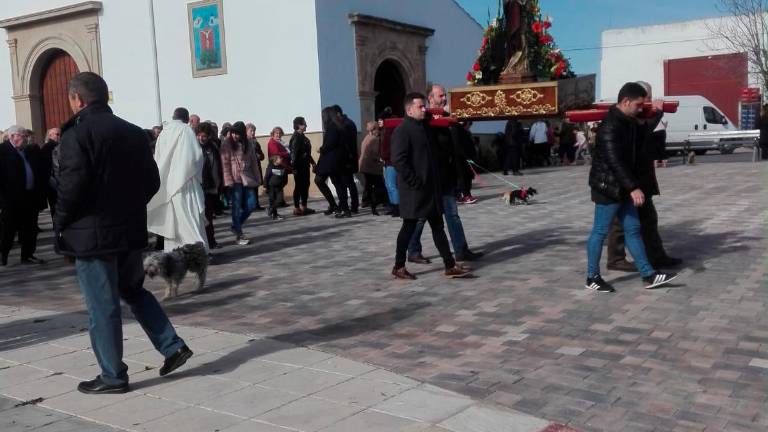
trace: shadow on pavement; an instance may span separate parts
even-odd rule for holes
[[[288,349],[357,336],[357,335],[386,328],[411,317],[417,312],[432,305],[426,302],[408,304],[404,306],[392,308],[382,312],[346,320],[316,328],[283,334],[264,339],[254,340],[247,345],[210,362],[204,363],[171,375],[167,378],[157,377],[131,384],[134,390],[152,386],[162,381],[170,382],[174,380],[192,376],[224,374],[235,370],[243,364],[262,356]]]

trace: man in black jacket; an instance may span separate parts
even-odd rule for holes
[[[62,128],[58,198],[55,222],[57,252],[75,259],[77,275],[90,317],[89,331],[93,349],[102,372],[95,380],[80,382],[78,391],[91,394],[122,393],[129,391],[127,367],[123,361],[122,329],[120,299],[126,302],[157,350],[165,356],[165,361],[159,372],[162,376],[183,365],[192,353],[176,332],[155,297],[143,287],[144,275],[141,252],[147,245],[147,220],[146,205],[160,186],[158,169],[152,157],[146,134],[138,127],[115,116],[107,105],[108,95],[107,85],[99,75],[84,71],[71,79],[68,88],[69,103],[74,115]]]
[[[40,152],[36,145],[24,148],[28,133],[25,128],[13,125],[6,132],[8,140],[0,144],[0,265],[5,266],[8,262],[8,257],[17,233],[21,244],[21,264],[40,264],[44,262],[34,256],[37,238],[37,222],[41,199],[43,199],[38,161]]]
[[[664,159],[665,145],[665,131],[654,131],[663,118],[664,112],[658,109],[651,118],[638,120],[639,126],[639,153],[643,167],[639,174],[641,188],[646,198],[644,204],[637,209],[641,225],[641,234],[649,260],[654,267],[672,267],[682,264],[682,259],[668,256],[658,229],[658,215],[652,197],[661,194],[655,172],[654,161]],[[626,260],[624,232],[620,223],[615,219],[607,239],[607,269],[612,270],[635,272],[635,266]],[[637,81],[648,93],[644,102],[652,102],[652,88],[647,82]]]
[[[398,174],[397,183],[400,196],[400,214],[403,219],[403,223],[397,239],[395,265],[392,271],[393,276],[400,279],[416,279],[405,267],[407,248],[417,228],[419,219],[426,219],[430,226],[435,244],[443,260],[445,267],[445,275],[451,278],[464,277],[470,274],[468,270],[455,263],[443,226],[442,215],[442,198],[441,181],[436,159],[434,138],[428,126],[424,124],[426,112],[425,97],[418,93],[411,93],[406,96],[405,103],[406,116],[402,124],[395,129],[392,136],[391,158]]]
[[[613,219],[617,216],[624,226],[627,247],[632,255],[646,288],[654,288],[670,282],[677,275],[656,272],[648,260],[640,233],[640,225],[637,208],[643,205],[646,198],[641,188],[640,175],[645,168],[640,150],[638,116],[641,111],[647,93],[643,87],[636,83],[627,83],[620,90],[617,104],[612,107],[599,129],[589,177],[592,199],[595,203],[595,213],[593,229],[587,244],[588,266],[586,288],[601,292],[615,292],[614,288],[601,278],[599,264],[603,245]]]

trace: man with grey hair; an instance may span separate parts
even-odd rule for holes
[[[100,76],[91,72],[82,72],[71,79],[68,88],[69,103],[74,115],[62,128],[59,186],[55,230],[56,252],[75,258],[75,266],[79,283],[89,315],[91,344],[101,371],[95,379],[81,382],[77,387],[80,392],[90,394],[125,393],[129,391],[127,366],[123,361],[123,340],[121,310],[121,300],[126,303],[154,346],[166,358],[158,373],[163,376],[183,365],[193,353],[176,332],[155,297],[143,287],[144,277],[141,252],[147,245],[147,204],[160,187],[159,172],[151,154],[146,133],[140,128],[114,115],[108,104],[108,86]]]
[[[638,179],[641,184],[640,188],[645,195],[645,203],[637,209],[641,227],[641,234],[648,258],[652,265],[656,268],[665,268],[677,266],[682,263],[682,259],[671,257],[667,254],[658,230],[658,215],[652,199],[652,195],[661,195],[655,172],[654,161],[664,158],[665,134],[656,130],[663,117],[663,111],[657,111],[649,118],[638,118],[640,136],[638,140],[643,166],[642,174]],[[635,265],[626,260],[624,229],[617,219],[612,224],[608,237],[608,258],[607,269],[632,272],[636,271]],[[636,81],[647,93],[645,103],[652,102],[652,86],[644,81]]]
[[[189,117],[189,125],[192,129],[193,131],[197,132],[198,127],[200,124],[201,120],[199,116],[195,114],[191,114]]]
[[[37,163],[37,152],[25,147],[27,140],[27,130],[21,126],[13,125],[6,132],[7,140],[0,144],[0,265],[4,266],[8,264],[8,257],[13,245],[17,232],[21,246],[21,264],[41,264],[45,262],[33,256],[36,248],[37,232],[38,204],[40,200],[39,182],[35,174],[39,169]]]

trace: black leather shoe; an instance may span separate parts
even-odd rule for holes
[[[634,264],[629,262],[625,260],[621,260],[607,265],[607,269],[610,270],[628,272],[638,272]]]
[[[675,267],[681,265],[683,261],[683,259],[666,256],[659,259],[651,261],[651,263],[654,268],[662,268]]]
[[[335,218],[350,218],[352,214],[351,215],[351,211],[346,211],[338,213],[335,214]]]
[[[329,208],[323,212],[324,215],[329,216],[334,214],[338,211],[337,208],[331,207]]]
[[[482,257],[485,254],[481,252],[474,252],[467,248],[461,253],[455,255],[455,259],[458,261],[475,261]]]
[[[29,256],[21,259],[21,264],[45,264],[45,261],[36,257],[32,255]]]
[[[159,375],[162,376],[166,375],[175,370],[184,364],[194,354],[185,344],[182,347],[169,357],[165,359],[163,366],[160,368]]]
[[[100,377],[97,377],[93,380],[80,382],[77,388],[81,393],[90,394],[122,394],[130,391],[128,383],[114,385],[110,385],[103,382]]]

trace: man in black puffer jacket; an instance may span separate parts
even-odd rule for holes
[[[641,111],[647,93],[643,87],[636,83],[627,83],[621,89],[617,98],[618,103],[611,108],[606,119],[599,128],[589,177],[592,199],[595,204],[594,225],[587,244],[588,266],[586,288],[601,292],[614,292],[614,288],[601,278],[599,264],[603,245],[613,219],[617,216],[625,228],[626,245],[633,257],[643,280],[646,288],[654,288],[667,283],[677,275],[656,272],[648,261],[640,233],[640,225],[637,208],[645,203],[645,195],[641,189],[645,166],[639,142],[642,137],[636,118]]]
[[[167,358],[159,371],[162,376],[182,365],[193,354],[176,332],[154,296],[143,287],[144,274],[141,250],[147,246],[147,204],[160,186],[159,172],[152,157],[147,135],[142,129],[115,116],[107,104],[108,96],[107,85],[98,74],[83,71],[69,81],[68,98],[74,115],[62,128],[59,161],[58,199],[55,216],[56,251],[75,259],[77,275],[90,318],[89,332],[93,349],[102,373],[93,380],[81,382],[77,390],[91,395],[129,392],[127,366],[122,360],[123,347],[120,299],[126,302],[156,348]]]

